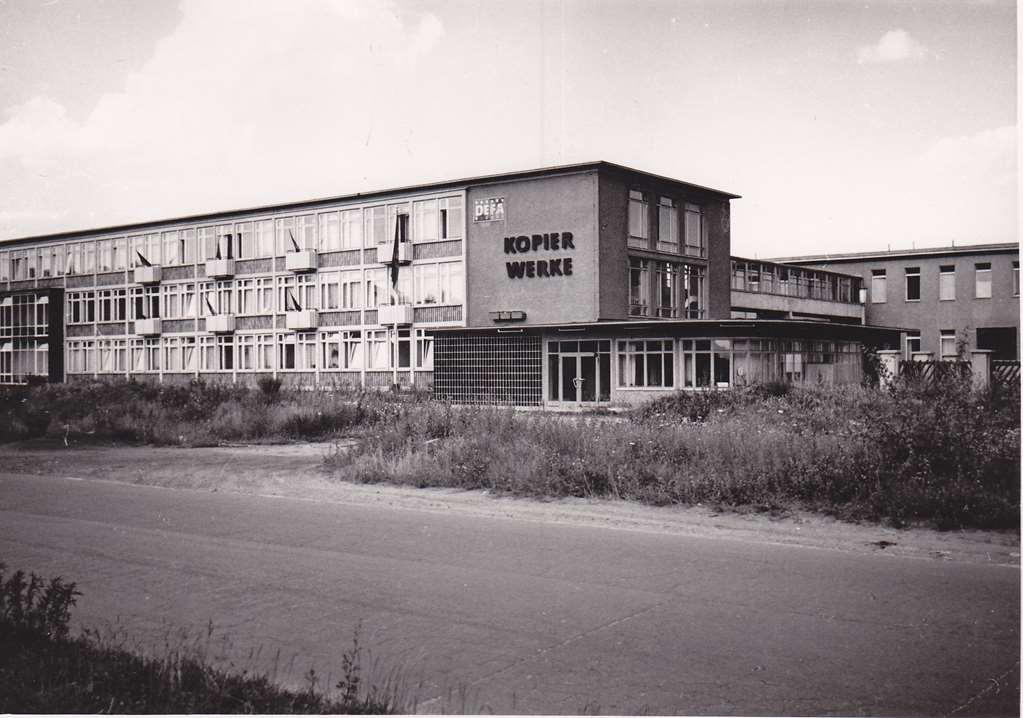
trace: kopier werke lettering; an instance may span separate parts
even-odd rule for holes
[[[573,275],[573,263],[572,258],[559,258],[547,260],[531,260],[512,262],[507,262],[506,267],[509,278],[569,276]]]
[[[535,234],[530,236],[522,235],[504,238],[504,253],[512,254],[543,250],[550,251],[556,251],[574,249],[574,235],[570,232]]]

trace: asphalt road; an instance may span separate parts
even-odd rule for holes
[[[75,614],[80,624],[121,629],[145,646],[175,641],[180,628],[201,639],[210,620],[225,640],[210,651],[239,667],[272,671],[280,681],[298,683],[311,665],[325,680],[336,680],[341,655],[360,623],[362,642],[373,654],[364,667],[378,676],[400,666],[421,711],[529,713],[603,713],[1019,715],[1020,567],[853,553],[816,548],[427,511],[0,474],[0,559],[13,567],[75,579],[83,593]]]

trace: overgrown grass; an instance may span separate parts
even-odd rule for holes
[[[1019,396],[972,392],[967,382],[946,382],[940,389],[900,382],[890,391],[853,387],[807,389],[754,387],[726,392],[680,393],[637,409],[626,421],[522,414],[497,410],[463,410],[427,403],[407,407],[394,421],[368,432],[359,446],[339,452],[329,459],[338,476],[349,480],[482,489],[538,497],[614,497],[654,504],[701,504],[771,510],[803,507],[848,519],[886,520],[897,526],[920,521],[942,528],[971,527],[1002,528],[1018,526],[1020,458]]]
[[[279,713],[356,714],[397,713],[405,710],[394,684],[365,685],[360,672],[361,651],[357,633],[351,649],[342,654],[341,679],[329,695],[318,690],[318,678],[312,670],[306,676],[307,689],[294,692],[277,686],[265,676],[226,671],[212,667],[193,651],[175,649],[160,657],[148,657],[129,652],[92,632],[69,638],[68,621],[78,593],[74,585],[57,578],[45,583],[33,574],[27,577],[21,570],[7,577],[0,563],[0,713]]]
[[[400,405],[427,400],[428,394],[393,394],[386,392],[364,392],[347,389],[319,391],[281,389],[279,382],[268,380],[257,389],[196,381],[182,387],[130,382],[95,382],[0,388],[0,442],[51,435],[72,438],[152,444],[198,446],[238,441],[328,438],[345,434],[355,427],[384,422],[401,410]]]

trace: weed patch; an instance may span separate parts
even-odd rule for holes
[[[802,388],[750,387],[727,392],[679,393],[634,410],[628,421],[515,413],[509,410],[463,409],[428,403],[404,407],[400,415],[363,433],[361,445],[328,458],[337,476],[347,480],[490,490],[523,496],[619,498],[653,504],[708,504],[724,508],[770,510],[805,508],[853,520],[884,520],[893,524],[926,523],[942,528],[1010,528],[1018,525],[1020,454],[1019,403],[971,391],[967,381],[952,381],[937,390],[901,382],[891,392],[861,387]]]
[[[148,657],[129,652],[89,631],[78,637],[69,637],[68,623],[78,590],[58,577],[48,582],[19,571],[6,578],[0,563],[0,713],[272,713],[361,714],[396,713],[405,711],[394,685],[366,685],[359,668],[362,656],[357,633],[352,648],[342,656],[342,678],[329,694],[319,691],[316,672],[307,673],[305,690],[291,691],[277,686],[265,676],[226,671],[209,666],[200,657],[181,651],[169,651],[162,657]]]

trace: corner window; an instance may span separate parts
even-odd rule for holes
[[[991,275],[991,263],[977,263],[975,266],[975,298],[989,298],[992,296]]]
[[[919,301],[921,296],[920,285],[920,272],[919,267],[910,267],[905,269],[905,301]]]
[[[955,300],[955,265],[944,265],[940,267],[939,280],[939,300],[944,301],[948,301]]]
[[[629,190],[629,245],[641,248],[647,248],[649,236],[648,202],[646,193],[635,190]]]

